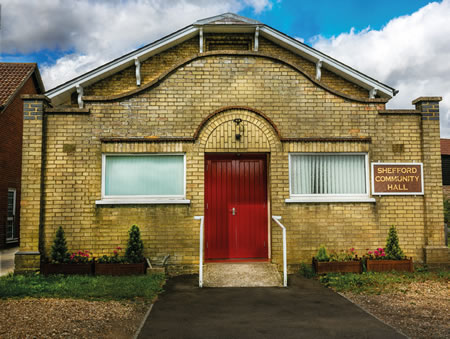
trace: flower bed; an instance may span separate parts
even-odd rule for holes
[[[361,262],[353,260],[354,261],[343,261],[321,262],[317,261],[316,258],[313,258],[313,265],[315,270],[317,274],[332,273],[361,273],[362,269]]]

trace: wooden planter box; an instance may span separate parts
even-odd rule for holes
[[[144,261],[143,263],[132,264],[118,263],[95,263],[95,275],[112,275],[116,276],[127,275],[138,275],[145,274],[147,265]]]
[[[382,272],[399,271],[414,272],[413,263],[412,258],[408,259],[402,260],[374,260],[368,259],[366,263],[366,267],[368,272]]]
[[[40,272],[45,275],[55,274],[78,275],[89,275],[93,274],[94,270],[94,263],[89,263],[84,264],[82,263],[78,264],[74,263],[59,264],[47,263],[41,263]]]
[[[313,265],[315,270],[317,274],[332,273],[362,273],[362,268],[361,263],[362,262],[358,261],[330,262],[320,262],[313,258]]]

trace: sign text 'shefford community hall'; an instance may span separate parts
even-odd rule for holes
[[[422,171],[423,165],[422,163],[372,163],[372,194],[387,195],[406,195],[410,194],[419,195],[423,194],[423,175]]]

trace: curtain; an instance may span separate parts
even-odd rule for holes
[[[106,156],[105,183],[105,195],[112,195],[184,195],[184,155],[160,155],[130,156],[126,156]]]
[[[291,155],[291,194],[366,194],[366,184],[365,155],[321,155],[317,154],[311,155]]]

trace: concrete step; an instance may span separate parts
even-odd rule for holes
[[[204,265],[204,275],[203,279],[205,287],[282,287],[282,280],[275,264],[264,262],[244,262],[232,263],[222,262],[220,263],[208,263]]]

